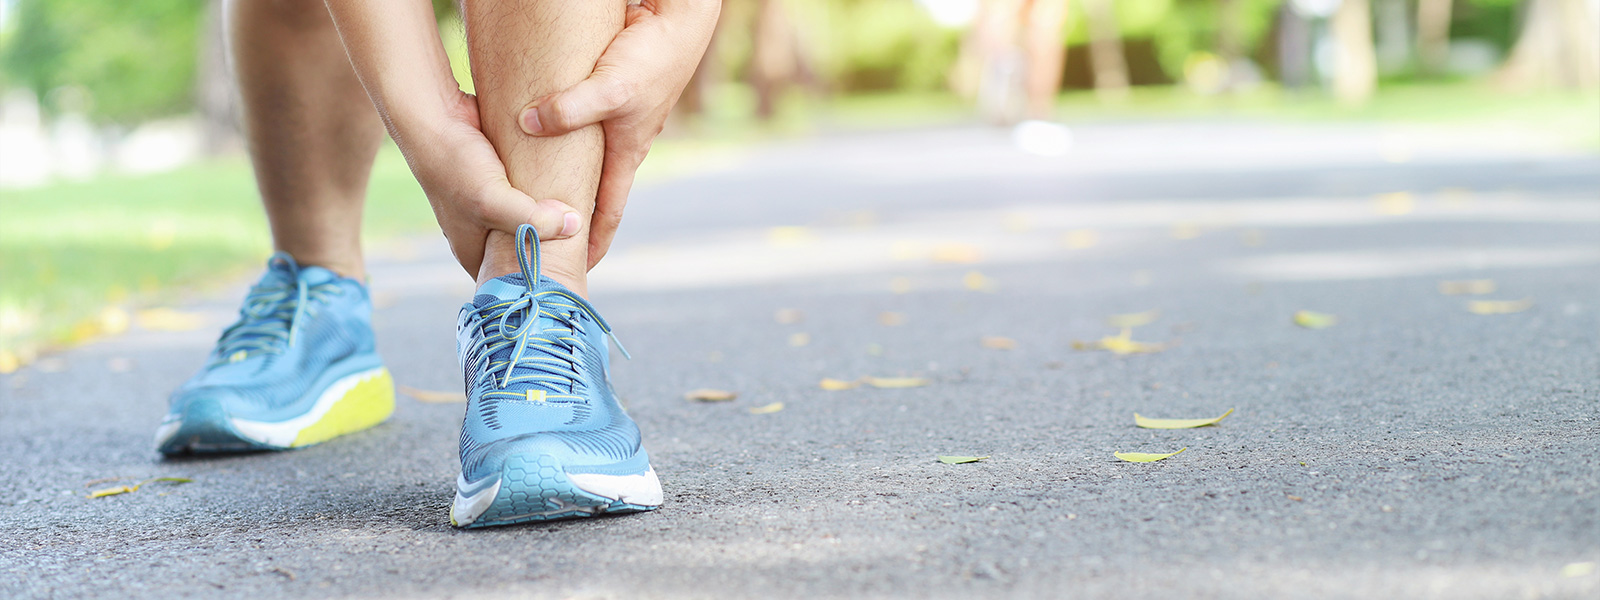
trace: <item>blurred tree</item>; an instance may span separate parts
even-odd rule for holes
[[[1061,85],[1066,49],[1063,39],[1067,15],[1067,0],[1029,0],[1026,4],[1025,23],[1022,44],[1026,60],[1027,73],[1025,78],[1026,116],[1032,119],[1048,119],[1053,116],[1056,97]]]
[[[217,155],[234,151],[242,147],[242,137],[237,118],[237,92],[230,72],[223,16],[223,0],[208,0],[203,14],[195,89],[195,107],[201,116],[204,148],[208,154]]]
[[[4,49],[3,67],[9,79],[33,89],[43,98],[58,88],[77,87],[86,91],[90,100],[87,112],[95,120],[125,123],[182,112],[192,108],[201,16],[206,0],[143,0],[136,2],[107,2],[99,0],[20,0],[15,10],[16,26]]]
[[[1373,40],[1371,12],[1369,0],[1344,0],[1333,14],[1331,26],[1337,49],[1333,78],[1334,94],[1339,101],[1347,105],[1360,105],[1368,101],[1375,92],[1377,83],[1376,55]]]
[[[1123,53],[1121,30],[1111,0],[1082,0],[1090,33],[1090,51],[1097,95],[1103,100],[1120,101],[1127,96],[1129,81],[1127,62]]]
[[[1520,88],[1555,87],[1593,91],[1600,87],[1600,28],[1595,25],[1600,18],[1595,4],[1581,0],[1529,0],[1520,34],[1510,56],[1499,75],[1502,82]]]
[[[1452,15],[1453,0],[1418,0],[1417,25],[1417,47],[1424,73],[1437,75],[1444,72],[1448,60],[1450,24]]]

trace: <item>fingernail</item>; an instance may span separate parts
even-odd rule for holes
[[[525,133],[531,134],[537,134],[542,130],[537,107],[533,107],[526,110],[523,114],[521,120],[521,126]]]
[[[562,237],[569,237],[576,234],[580,226],[579,216],[573,212],[569,212],[564,215],[563,226],[559,235]]]

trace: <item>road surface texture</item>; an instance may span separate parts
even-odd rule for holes
[[[635,358],[613,363],[616,387],[643,429],[668,501],[655,513],[463,532],[448,526],[462,405],[400,396],[394,418],[372,430],[302,451],[198,460],[160,460],[150,441],[171,389],[192,373],[248,282],[196,294],[184,307],[207,322],[193,331],[140,330],[57,354],[0,380],[0,596],[11,598],[414,598],[847,598],[870,597],[967,598],[1600,598],[1600,159],[1516,134],[1386,126],[1183,123],[1078,126],[1072,151],[1055,159],[1019,152],[1006,131],[967,127],[825,136],[724,156],[712,167],[639,189],[616,250],[594,274],[593,299]],[[429,392],[461,389],[453,345],[454,314],[472,288],[431,236],[374,249],[373,280],[380,347],[400,384]],[[1131,331],[1131,340],[1166,344],[1162,352],[1127,355],[1073,348],[1118,333],[1108,316],[1150,310],[1160,317]],[[822,390],[820,379],[925,376],[925,388]],[[1137,429],[1132,416],[1204,418],[1237,409],[1217,427],[1169,431]],[[94,487],[167,476],[194,480],[88,500]],[[1484,296],[1442,295],[1440,280],[1493,279],[1497,290]],[[1473,314],[1469,301],[1533,299],[1531,309],[1511,314]],[[1299,309],[1338,315],[1333,327],[1312,331],[1292,324]],[[683,399],[695,387],[737,391],[734,402],[700,404]],[[1113,451],[1168,452],[1188,451],[1148,465],[1117,461]],[[936,455],[990,456],[977,464],[942,465]],[[987,335],[1015,340],[1010,350],[980,344]]]

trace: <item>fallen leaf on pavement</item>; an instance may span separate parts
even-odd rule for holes
[[[1413,211],[1415,202],[1412,194],[1408,192],[1395,192],[1393,193],[1380,194],[1374,197],[1374,209],[1381,214],[1396,216],[1409,214]]]
[[[985,336],[980,339],[980,345],[986,348],[1000,350],[1009,350],[1013,349],[1017,346],[1017,342],[1013,339],[1007,337],[997,336]]]
[[[890,290],[896,294],[904,294],[909,293],[912,289],[912,283],[910,279],[906,277],[896,277],[891,279],[890,284]]]
[[[1297,502],[1303,501],[1303,497],[1295,495],[1286,495],[1286,499]]]
[[[904,377],[867,377],[865,380],[867,384],[875,388],[885,389],[890,388],[907,388],[926,386],[930,381],[924,378]]]
[[[131,486],[127,485],[121,485],[98,489],[90,492],[85,498],[99,498],[109,496],[135,492],[145,485],[154,482],[170,482],[179,484],[192,482],[192,479],[177,477],[159,477],[144,480]]]
[[[1151,419],[1135,413],[1135,420],[1138,427],[1150,429],[1186,429],[1214,425],[1232,413],[1235,409],[1230,409],[1219,417],[1204,419]]]
[[[936,457],[938,461],[945,464],[965,464],[978,462],[989,458],[989,456],[974,457],[972,456],[941,456]]]
[[[802,347],[808,345],[810,341],[810,336],[806,333],[795,333],[790,335],[788,342],[789,346],[794,347]]]
[[[702,388],[687,392],[684,396],[685,400],[704,402],[721,402],[732,401],[737,397],[737,393],[731,391],[706,388]]]
[[[1562,577],[1573,578],[1586,576],[1594,573],[1600,569],[1600,564],[1593,561],[1585,562],[1574,562],[1566,564],[1561,568],[1560,573]]]
[[[784,409],[784,403],[780,402],[775,402],[762,406],[749,408],[748,412],[755,415],[775,413]]]
[[[819,385],[822,389],[830,391],[839,391],[853,389],[861,385],[861,381],[848,381],[829,378],[823,378]]]
[[[1493,293],[1497,288],[1496,282],[1492,279],[1475,279],[1473,280],[1447,281],[1439,281],[1438,288],[1440,293],[1446,295],[1477,295]]]
[[[203,327],[205,323],[204,317],[195,313],[185,312],[167,308],[154,308],[138,311],[135,316],[135,321],[141,329],[155,331],[191,331]]]
[[[1061,244],[1070,249],[1085,249],[1095,246],[1098,242],[1098,234],[1094,230],[1086,229],[1079,229],[1066,232],[1061,237]]]
[[[817,236],[809,228],[802,226],[781,226],[768,229],[767,240],[771,245],[779,247],[789,247],[801,245],[815,241]]]
[[[959,264],[973,264],[981,261],[981,253],[978,248],[970,244],[953,243],[936,246],[931,257],[935,262]]]
[[[963,284],[969,290],[985,292],[993,292],[996,288],[995,282],[978,271],[969,271],[963,278]]]
[[[1338,319],[1336,315],[1328,314],[1305,310],[1301,310],[1295,312],[1292,318],[1293,323],[1301,327],[1309,329],[1322,329],[1330,327],[1337,323]]]
[[[1075,350],[1106,350],[1119,355],[1160,352],[1165,349],[1166,345],[1161,343],[1153,343],[1139,342],[1131,340],[1131,329],[1124,328],[1118,336],[1107,336],[1093,342],[1074,341],[1072,345]]]
[[[883,312],[878,315],[878,320],[881,325],[888,326],[897,326],[904,325],[907,320],[906,316],[902,313],[894,312]]]
[[[1485,315],[1518,313],[1527,310],[1533,306],[1534,301],[1531,297],[1520,300],[1510,301],[1476,300],[1468,302],[1468,310],[1474,314]]]
[[[438,391],[420,389],[400,384],[396,389],[401,393],[411,397],[419,402],[428,403],[462,403],[467,401],[466,395],[460,392]]]
[[[1112,315],[1107,318],[1107,323],[1114,327],[1121,328],[1131,328],[1146,325],[1154,321],[1159,318],[1160,314],[1159,310],[1149,310],[1145,312],[1117,314]]]
[[[1175,452],[1164,454],[1143,453],[1135,452],[1115,452],[1114,456],[1119,459],[1130,462],[1137,462],[1142,463],[1159,461],[1179,454],[1186,450],[1186,447]]]
[[[781,324],[792,324],[800,322],[803,318],[803,312],[797,309],[785,308],[776,311],[774,317],[777,322]]]

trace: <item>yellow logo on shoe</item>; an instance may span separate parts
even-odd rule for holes
[[[535,390],[531,389],[526,391],[526,399],[530,402],[544,402],[546,399],[546,392],[543,390]]]

